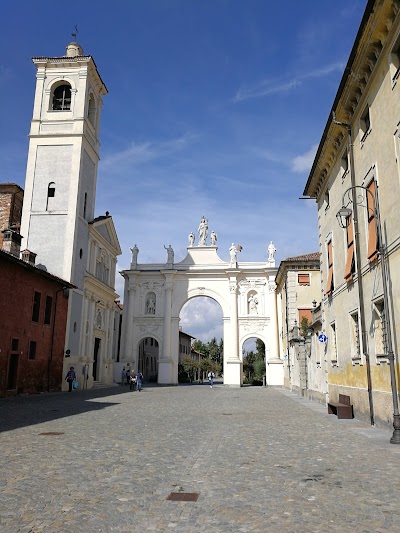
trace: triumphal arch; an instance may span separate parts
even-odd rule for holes
[[[138,264],[138,246],[131,247],[132,257],[130,269],[121,272],[125,280],[124,301],[124,314],[121,338],[121,361],[137,369],[140,343],[151,336],[158,348],[158,384],[163,385],[174,385],[178,383],[179,329],[179,316],[184,303],[197,296],[211,297],[221,305],[223,316],[224,350],[223,379],[224,385],[241,386],[243,381],[242,345],[248,339],[256,336],[265,343],[267,385],[283,385],[283,362],[279,357],[277,310],[275,287],[275,248],[272,241],[268,247],[268,255],[265,262],[239,262],[237,257],[242,247],[233,243],[229,249],[230,261],[224,261],[218,256],[217,235],[214,231],[208,236],[208,220],[204,216],[199,223],[197,243],[194,232],[189,234],[186,258],[178,263],[174,263],[174,252],[171,246],[166,247],[167,261],[163,264]]]

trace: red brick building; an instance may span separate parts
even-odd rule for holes
[[[11,228],[19,232],[20,227],[22,210],[24,191],[19,185],[12,183],[1,183],[0,186],[0,249],[2,249],[3,239],[3,235],[2,231]]]
[[[0,396],[6,396],[24,392],[39,392],[61,389],[65,337],[68,303],[68,291],[73,285],[34,266],[34,255],[27,251],[22,253],[23,260],[0,249]]]

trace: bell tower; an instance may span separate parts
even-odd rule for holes
[[[84,55],[82,48],[76,41],[67,45],[65,56],[59,57],[34,57],[33,62],[37,68],[35,97],[29,139],[29,146],[21,229],[23,247],[37,253],[36,263],[51,273],[74,284],[82,290],[88,255],[88,223],[93,220],[99,155],[99,133],[102,96],[108,93],[91,55]]]

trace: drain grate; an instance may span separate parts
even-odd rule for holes
[[[62,432],[42,432],[44,433],[39,433],[39,435],[46,436],[54,436],[63,435],[66,433]]]
[[[230,416],[233,414],[231,413],[222,413],[223,416]]]
[[[197,501],[198,497],[199,497],[199,493],[178,492],[171,492],[166,499],[166,500],[175,501],[188,501],[193,502]]]

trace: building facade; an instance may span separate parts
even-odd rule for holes
[[[280,263],[276,277],[278,309],[278,319],[281,357],[284,361],[284,386],[309,398],[325,401],[326,379],[324,357],[315,340],[318,336],[318,331],[311,329],[314,321],[313,316],[313,311],[319,303],[321,287],[320,260],[320,254],[317,252],[288,258]],[[311,340],[317,349],[309,354],[309,344]]]
[[[317,201],[322,280],[320,322],[327,338],[326,349],[328,377],[328,392],[330,400],[337,401],[339,393],[349,395],[354,408],[355,416],[385,426],[393,420],[393,391],[389,354],[393,352],[395,360],[395,372],[398,378],[398,358],[400,338],[398,331],[400,316],[400,229],[398,207],[400,192],[400,13],[398,2],[390,0],[368,1],[361,24],[319,145],[304,193]],[[343,206],[347,209],[341,218],[342,230],[336,216]]]
[[[5,251],[0,251],[0,290],[1,294],[0,305],[0,396],[14,395],[21,392],[37,392],[61,390],[63,377],[64,346],[68,306],[68,292],[74,286],[34,266],[32,254],[23,254],[24,260]]]

